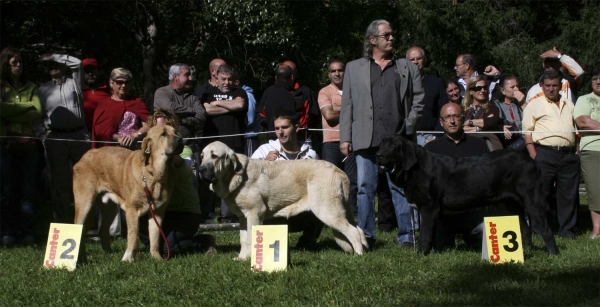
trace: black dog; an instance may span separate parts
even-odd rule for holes
[[[417,205],[422,219],[419,247],[422,253],[427,254],[431,251],[435,224],[442,210],[458,212],[493,204],[502,201],[510,209],[519,215],[524,247],[526,250],[532,245],[531,230],[525,222],[524,213],[525,208],[530,216],[532,224],[536,230],[540,231],[549,253],[554,254],[559,253],[547,219],[542,191],[541,173],[536,164],[526,153],[509,150],[496,151],[484,155],[457,159],[432,153],[400,136],[394,136],[383,140],[377,155],[377,160],[381,170],[389,173],[394,183],[404,189],[407,200]]]

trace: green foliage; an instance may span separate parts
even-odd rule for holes
[[[339,58],[348,61],[361,57],[362,37],[367,25],[374,19],[388,19],[397,31],[395,50],[397,55],[403,57],[407,48],[417,44],[425,49],[429,60],[428,73],[443,76],[454,76],[454,62],[457,54],[467,52],[477,56],[480,71],[487,65],[492,64],[519,77],[523,86],[535,84],[541,71],[540,54],[554,46],[573,57],[587,69],[596,64],[600,47],[597,38],[600,22],[597,16],[600,6],[599,1],[579,0],[460,0],[456,6],[451,1],[427,0],[283,0],[279,1],[263,0],[133,0],[129,1],[2,1],[1,35],[3,46],[10,44],[23,48],[29,55],[27,60],[33,60],[43,53],[60,50],[80,56],[96,56],[107,71],[120,65],[133,69],[138,95],[149,97],[147,91],[167,83],[167,67],[176,62],[191,63],[199,69],[201,78],[208,75],[207,62],[216,57],[221,57],[241,70],[258,93],[273,82],[273,69],[284,60],[291,59],[298,63],[302,80],[316,91],[328,82],[325,72],[328,59]],[[157,36],[150,41],[147,26],[152,23],[156,25]],[[39,81],[47,79],[41,71],[33,71]],[[584,93],[591,90],[584,77]]]

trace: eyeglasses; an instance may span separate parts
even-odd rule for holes
[[[123,84],[127,84],[127,85],[131,83],[130,79],[129,81],[121,80],[112,80],[114,83],[120,86],[125,85]]]
[[[487,90],[487,87],[485,86],[476,86],[470,89],[476,92],[478,92],[484,89]]]
[[[381,37],[385,39],[386,40],[390,40],[390,36],[392,38],[396,36],[395,32],[387,32],[389,33],[385,33],[381,35],[376,35],[373,37]]]
[[[442,117],[442,120],[446,122],[452,120],[450,119],[454,119],[456,121],[461,120],[463,116],[461,115],[453,114],[455,115],[449,115]]]

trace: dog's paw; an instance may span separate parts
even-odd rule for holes
[[[134,262],[134,258],[132,253],[128,252],[125,252],[124,257],[123,255],[122,261],[131,263]]]
[[[245,261],[249,258],[247,257],[242,257],[238,256],[238,257],[231,258],[235,261],[241,261],[239,262],[244,261]]]

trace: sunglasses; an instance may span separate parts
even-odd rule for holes
[[[381,37],[385,39],[385,40],[389,40],[391,36],[392,37],[395,37],[396,35],[396,33],[394,32],[387,32],[389,33],[385,33],[382,35],[376,35],[373,37]]]
[[[131,81],[117,80],[112,80],[114,83],[120,86],[125,85],[123,84],[127,84],[127,85],[131,83]]]
[[[485,86],[476,86],[470,89],[477,92],[478,92],[484,89],[487,90],[487,87]]]

